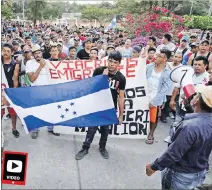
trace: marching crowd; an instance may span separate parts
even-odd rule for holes
[[[205,173],[209,168],[208,163],[212,147],[212,90],[210,86],[212,85],[212,38],[209,33],[205,38],[201,39],[200,35],[187,32],[178,36],[178,41],[174,41],[172,34],[165,34],[158,45],[158,39],[151,35],[146,45],[143,44],[132,46],[132,41],[128,36],[128,32],[121,30],[114,30],[104,31],[104,27],[96,28],[91,28],[81,27],[73,29],[63,26],[39,24],[34,27],[27,23],[11,22],[3,22],[1,39],[3,72],[4,72],[10,88],[14,88],[30,86],[48,85],[47,72],[45,68],[46,61],[74,60],[78,59],[83,60],[93,60],[108,59],[108,67],[100,67],[95,70],[93,76],[101,74],[108,75],[109,81],[119,82],[114,88],[110,86],[114,102],[115,108],[119,109],[119,123],[121,124],[123,119],[124,105],[124,92],[126,84],[126,79],[124,75],[118,71],[118,66],[121,62],[121,58],[145,58],[146,62],[146,73],[150,113],[150,130],[145,142],[148,144],[154,144],[154,135],[159,118],[163,123],[167,123],[167,116],[174,120],[179,116],[185,120],[184,125],[181,122],[175,134],[164,139],[170,145],[166,152],[152,164],[147,166],[147,175],[152,175],[155,171],[167,169],[163,176],[162,183],[164,189],[188,189],[193,188],[199,185],[204,181]],[[192,101],[192,108],[184,95],[182,86],[173,82],[170,78],[171,71],[183,65],[193,67],[194,71],[193,80],[193,84],[198,86],[203,83],[204,87],[198,87]],[[77,161],[81,159],[87,154],[97,129],[97,127],[89,128],[84,142],[82,148],[76,156]],[[109,126],[103,126],[101,129],[101,137],[99,143],[101,155],[106,159],[110,158],[106,146],[109,130]],[[17,115],[12,108],[8,108],[9,115],[6,117],[11,117],[12,123],[12,134],[17,138],[20,136],[16,126]],[[34,139],[38,138],[39,130],[32,130],[31,136]],[[54,135],[59,136],[60,134],[54,132],[52,127],[48,127],[48,131]],[[177,174],[179,174],[178,178],[183,183],[177,183],[177,179],[171,181],[170,176],[177,178]],[[2,95],[2,105],[7,102]],[[2,109],[2,118],[4,114],[4,109]],[[186,113],[192,113],[188,117]],[[189,178],[189,182],[185,181]],[[202,129],[198,126],[201,125]]]

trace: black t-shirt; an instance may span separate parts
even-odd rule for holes
[[[114,105],[117,110],[117,103],[119,92],[119,90],[125,90],[126,83],[126,79],[124,75],[119,71],[117,71],[114,75],[110,74],[108,74],[108,78],[109,84],[111,91],[114,104]],[[104,66],[103,67],[99,67],[94,70],[93,76],[95,76],[103,74],[104,69],[108,68]]]
[[[50,51],[50,47],[46,47],[45,45],[42,47],[43,51],[43,58],[45,59],[49,59],[51,56]]]
[[[90,55],[89,57],[89,53],[86,52],[85,49],[81,49],[77,54],[77,57],[81,60],[89,60]]]
[[[59,58],[57,59],[50,58],[47,60],[52,61],[61,61],[63,60]]]
[[[13,59],[10,64],[5,64],[4,65],[3,60],[2,58],[3,69],[4,67],[5,76],[7,80],[9,88],[13,88],[14,87],[13,78],[16,64],[17,64]]]

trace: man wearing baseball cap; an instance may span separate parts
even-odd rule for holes
[[[133,49],[132,54],[132,58],[139,58],[141,53],[141,48],[138,46],[134,46]]]
[[[48,69],[46,65],[48,60],[45,60],[43,57],[41,47],[37,44],[36,44],[32,46],[32,53],[34,57],[34,59],[28,61],[26,65],[26,72],[28,75],[31,82],[31,86],[40,86],[47,85],[49,84],[48,75]],[[40,130],[36,129],[32,131],[31,134],[32,139],[36,139],[38,136],[39,131]],[[52,127],[48,127],[48,131],[56,136],[58,136],[61,134],[55,133],[53,132],[53,128]]]
[[[196,54],[192,54],[189,58],[188,63],[188,65],[192,65],[193,66],[195,58],[198,56],[202,56],[207,57],[209,64],[209,68],[212,68],[212,55],[210,51],[209,50],[209,46],[210,44],[208,40],[202,40],[199,45],[199,50]]]
[[[190,40],[189,38],[190,42],[190,44],[193,43],[197,42],[198,37],[196,33],[192,33],[190,36]]]
[[[174,53],[182,53],[182,57],[183,57],[182,63],[183,65],[187,64],[188,59],[186,59],[187,56],[190,52],[189,47],[188,49],[189,37],[185,36],[181,38],[179,47],[176,47],[174,51]]]
[[[27,74],[25,73],[26,69],[26,65],[27,61],[31,60],[32,58],[32,51],[30,47],[30,46],[25,45],[23,48],[23,56],[20,63],[20,68],[21,72],[19,74],[19,79],[21,87],[23,87],[30,86],[31,84],[30,80],[29,79]]]
[[[184,120],[181,124],[172,138],[172,142],[164,154],[153,162],[154,163],[146,165],[146,173],[149,177],[157,170],[163,171],[162,178],[162,189],[171,189],[175,190],[180,189],[185,190],[190,189],[194,189],[202,185],[204,181],[206,173],[206,169],[208,168],[209,156],[212,150],[212,86],[206,86],[202,84],[195,86],[196,93],[190,103],[194,109],[194,113],[186,114]]]

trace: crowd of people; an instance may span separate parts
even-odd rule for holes
[[[172,34],[164,34],[161,44],[157,45],[157,37],[150,36],[147,44],[140,44],[132,47],[132,42],[127,31],[121,30],[114,30],[104,31],[105,27],[95,28],[91,28],[81,27],[72,29],[65,26],[60,27],[56,25],[48,25],[41,24],[34,27],[28,23],[23,24],[18,22],[12,22],[6,21],[3,23],[1,39],[3,72],[4,72],[10,88],[15,88],[29,86],[36,86],[48,84],[47,73],[45,66],[47,60],[53,61],[70,60],[93,60],[108,59],[108,67],[97,68],[94,72],[94,76],[100,74],[105,74],[109,76],[109,80],[120,81],[116,89],[111,89],[115,107],[120,110],[119,123],[123,121],[124,99],[124,90],[127,82],[123,74],[118,71],[118,66],[121,62],[121,58],[145,58],[147,87],[149,99],[150,119],[150,131],[145,142],[148,144],[154,144],[154,135],[159,118],[163,123],[167,123],[167,118],[175,119],[179,115],[186,120],[199,117],[197,115],[186,118],[185,114],[188,113],[187,106],[181,85],[173,82],[170,78],[170,74],[172,70],[180,66],[185,65],[193,67],[194,71],[193,82],[194,85],[204,84],[206,86],[212,85],[212,37],[203,38],[195,33],[187,33],[178,36],[178,41],[174,43]],[[172,171],[177,171],[183,173],[196,173],[204,171],[209,168],[208,163],[209,156],[212,148],[212,124],[211,117],[205,116],[196,121],[208,126],[208,136],[204,136],[201,142],[206,148],[196,146],[192,148],[192,142],[195,141],[195,133],[206,134],[197,130],[191,134],[187,131],[188,127],[177,135],[173,137],[169,136],[164,140],[171,144],[164,157],[160,158],[160,164],[157,159],[147,170],[148,176],[155,172],[153,171],[165,169],[176,162],[182,162],[180,167],[175,167],[165,172],[173,175]],[[200,97],[201,101],[198,105],[198,110],[194,105],[194,109],[190,112],[206,112],[212,116],[212,92],[205,93],[207,89],[203,92],[198,92],[203,95]],[[88,132],[81,151],[76,155],[76,159],[80,160],[87,154],[94,137],[97,128],[91,128]],[[109,128],[104,126],[101,130],[100,151],[104,158],[108,159],[109,155],[106,149]],[[7,108],[12,121],[12,134],[18,139],[19,133],[16,127],[17,116],[15,112],[12,108]],[[198,151],[203,151],[204,155],[200,155],[200,161],[192,160],[193,155],[197,156]],[[34,140],[38,137],[39,130],[35,130],[30,134]],[[189,153],[188,158],[181,158],[187,153],[185,152],[193,148],[193,154]],[[52,127],[48,127],[48,131],[54,135],[59,136],[60,134],[54,132]],[[2,96],[2,103],[7,102]],[[182,143],[190,144],[185,147]],[[2,117],[5,111],[2,108]],[[180,139],[178,138],[183,138],[183,143]],[[204,161],[204,165],[199,163]],[[191,169],[192,166],[198,168]],[[190,127],[191,124],[186,124]],[[200,174],[204,177],[203,173]]]

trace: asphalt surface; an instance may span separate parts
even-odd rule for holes
[[[85,137],[85,136],[62,135],[58,137],[52,135],[48,133],[46,128],[42,128],[39,135],[39,138],[35,140],[25,133],[25,132],[19,120],[17,127],[20,133],[20,137],[16,139],[12,136],[11,129],[11,120],[3,120],[2,125],[5,137],[5,150],[21,152],[27,152],[29,155],[26,186],[7,185],[3,184],[1,189],[160,189],[161,172],[157,172],[151,177],[146,176],[145,171],[146,164],[152,162],[166,150],[167,145],[163,140],[168,134],[169,128],[169,124],[158,123],[155,136],[155,143],[152,145],[145,144],[144,140],[121,139],[109,138],[107,147],[110,157],[108,160],[103,159],[100,154],[98,148],[98,143],[99,137],[95,137],[94,141],[89,151],[89,154],[79,161],[75,161],[75,154],[80,150]],[[212,185],[212,167],[206,178],[205,183]],[[212,158],[210,162],[212,166]]]

